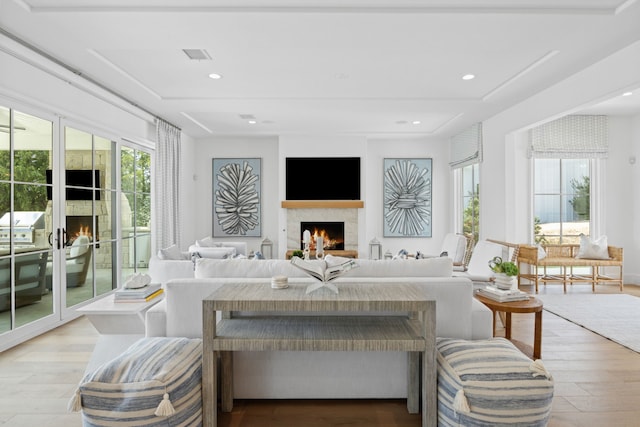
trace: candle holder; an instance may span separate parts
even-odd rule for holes
[[[324,256],[323,239],[322,237],[317,237],[316,240],[316,259],[323,259]]]

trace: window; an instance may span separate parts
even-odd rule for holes
[[[461,193],[463,210],[462,221],[462,232],[466,235],[472,235],[477,243],[479,236],[479,226],[480,222],[479,213],[480,194],[479,189],[479,165],[478,163],[466,166],[461,169]]]
[[[608,120],[606,116],[576,115],[566,116],[529,130],[530,146],[529,154],[533,159],[533,233],[535,242],[551,244],[578,244],[580,234],[590,235],[594,231],[600,229],[599,218],[591,218],[592,204],[596,207],[599,184],[595,171],[599,170],[598,161],[608,157]]]
[[[122,146],[121,152],[121,191],[124,197],[121,198],[122,255],[122,274],[123,280],[133,272],[147,272],[151,248],[151,233],[150,229],[151,211],[151,157],[149,153],[136,148]]]
[[[453,171],[456,204],[455,211],[456,222],[455,227],[456,232],[472,236],[477,243],[479,236],[479,208],[480,204],[479,181],[479,170],[482,159],[482,123],[476,123],[451,139],[450,150],[450,166]]]
[[[591,163],[590,159],[534,159],[534,238],[536,243],[554,244],[567,243],[579,243],[579,234],[590,235],[590,219]]]

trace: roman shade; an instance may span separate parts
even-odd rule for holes
[[[450,153],[450,167],[453,169],[461,168],[468,165],[482,162],[482,123],[476,123],[467,129],[451,138]]]
[[[583,159],[604,158],[608,157],[608,117],[600,115],[569,115],[529,130],[529,158],[547,158],[566,159],[579,158]]]

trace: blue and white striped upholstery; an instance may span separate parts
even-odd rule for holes
[[[546,426],[550,416],[554,388],[553,381],[539,361],[534,362],[523,354],[509,341],[503,338],[473,341],[454,339],[438,338],[437,344],[438,378],[438,426],[490,427],[511,425],[530,426]]]
[[[83,426],[196,426],[202,424],[201,389],[201,369],[202,341],[198,339],[157,337],[140,339],[119,356],[85,376],[79,387],[83,417]],[[164,416],[155,414],[166,393],[175,411],[172,415]]]

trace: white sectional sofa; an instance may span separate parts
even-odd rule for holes
[[[238,352],[234,354],[234,397],[239,398],[406,398],[407,380],[407,357],[405,353],[387,352]],[[466,339],[484,339],[492,336],[492,316],[490,310],[473,298],[472,283],[467,278],[452,278],[452,260],[444,258],[412,260],[357,260],[359,267],[333,282],[339,287],[341,280],[370,283],[414,283],[423,287],[426,294],[436,300],[437,336]],[[278,274],[288,276],[290,283],[312,283],[314,280],[285,260],[260,260],[232,259],[228,260],[198,259],[195,263],[194,278],[169,279],[165,285],[165,299],[146,312],[146,336],[202,337],[202,300],[224,283],[257,283],[267,281]]]

